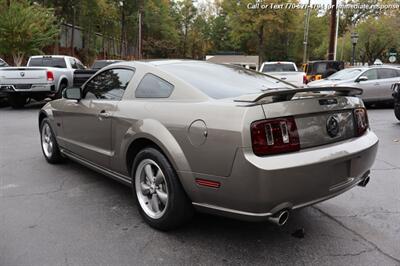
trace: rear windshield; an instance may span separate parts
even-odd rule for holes
[[[28,66],[39,66],[48,67],[63,68],[67,68],[66,63],[64,58],[51,58],[53,57],[45,58],[47,57],[43,58],[41,57],[39,58],[31,58],[29,62]]]
[[[231,65],[226,65],[202,62],[189,62],[187,63],[183,63],[160,65],[159,67],[163,70],[172,74],[200,90],[211,98],[218,99],[237,97],[246,94],[260,93],[265,90],[276,88],[282,88],[290,86],[282,82],[255,71],[248,70],[242,67]]]
[[[275,63],[277,64],[265,64],[263,67],[262,72],[287,72],[296,71],[296,70],[293,64],[285,64],[279,63],[281,64]]]

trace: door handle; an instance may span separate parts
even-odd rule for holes
[[[111,117],[111,113],[108,112],[104,110],[102,110],[98,115],[99,119],[108,118],[110,118]]]
[[[381,84],[377,83],[374,83],[375,86],[376,84],[376,86]]]

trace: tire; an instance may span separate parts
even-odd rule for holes
[[[193,207],[182,187],[175,171],[165,156],[158,150],[152,147],[147,147],[140,151],[134,159],[131,176],[134,197],[140,214],[146,222],[150,226],[159,230],[165,231],[177,228],[189,221],[192,217],[194,212]]]
[[[396,117],[400,122],[400,103],[395,103],[394,108],[394,112]]]
[[[40,135],[41,145],[42,151],[44,156],[48,163],[55,164],[62,162],[63,158],[60,152],[59,147],[56,140],[55,135],[52,129],[48,118],[46,118],[42,120],[40,127]]]
[[[64,83],[61,83],[58,91],[56,95],[56,99],[60,99],[62,98],[62,94],[65,89],[66,89],[68,85],[67,84],[63,82]]]
[[[10,105],[13,109],[20,109],[24,107],[27,102],[27,97],[16,94],[11,94],[8,96],[8,100]]]

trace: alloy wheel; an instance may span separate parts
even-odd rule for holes
[[[46,157],[49,158],[52,156],[54,148],[54,143],[51,130],[49,125],[46,123],[44,123],[42,128],[41,137],[42,143],[42,147]]]
[[[166,180],[163,172],[159,166],[156,162],[150,159],[145,159],[140,162],[136,169],[135,176],[135,187],[138,200],[141,207],[146,214],[153,219],[157,219],[163,216],[167,208],[169,195]]]

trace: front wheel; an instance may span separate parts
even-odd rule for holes
[[[394,112],[396,117],[400,122],[400,103],[395,103],[394,106]]]
[[[193,208],[179,181],[177,174],[165,156],[157,149],[150,147],[144,149],[138,153],[133,163],[132,179],[134,195],[138,206],[139,212],[146,222],[151,226],[160,230],[168,230],[176,228],[182,225],[192,217],[193,213]]]
[[[49,121],[46,117],[41,123],[40,129],[41,145],[42,151],[47,161],[52,164],[60,163],[63,159],[62,155],[61,154],[53,131],[51,128]]]

